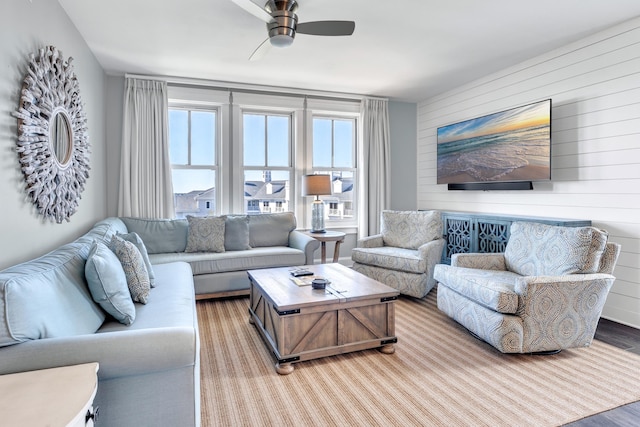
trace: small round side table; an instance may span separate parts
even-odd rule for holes
[[[333,261],[334,263],[338,262],[340,245],[344,240],[346,235],[344,232],[332,231],[326,231],[323,233],[313,233],[309,231],[303,232],[313,238],[321,242],[321,263],[326,264],[326,242],[335,242],[335,245],[333,257]]]

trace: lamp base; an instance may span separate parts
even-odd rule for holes
[[[319,234],[326,233],[326,230],[311,230],[310,233],[315,234]]]
[[[312,226],[311,233],[325,233],[324,220],[324,202],[320,200],[315,200],[312,205]]]

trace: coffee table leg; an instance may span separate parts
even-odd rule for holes
[[[276,363],[275,368],[277,373],[281,375],[287,375],[293,372],[294,371],[294,367],[292,363]]]
[[[379,348],[379,351],[385,354],[393,354],[395,351],[395,346],[392,344],[387,344]]]

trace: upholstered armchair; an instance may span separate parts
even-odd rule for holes
[[[456,254],[452,256],[452,265],[436,265],[434,276],[438,283],[437,296],[438,308],[469,330],[473,334],[504,353],[550,353],[569,348],[590,346],[606,299],[615,278],[612,274],[620,251],[620,245],[607,241],[607,233],[594,227],[559,227],[536,223],[516,222],[511,225],[511,233],[504,254]]]
[[[352,250],[353,269],[367,276],[394,288],[403,294],[419,298],[424,297],[435,285],[433,274],[434,267],[441,259],[444,243],[442,236],[442,222],[440,212],[436,211],[396,211],[386,210],[381,213],[381,233],[358,240],[357,247]]]

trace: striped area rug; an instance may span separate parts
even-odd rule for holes
[[[274,370],[275,360],[248,319],[248,298],[201,301],[197,302],[201,339],[202,426],[550,426],[557,426],[640,399],[640,357],[595,340],[590,348],[567,350],[552,356],[504,355],[471,336],[460,326],[437,310],[434,290],[424,300],[401,298],[396,303],[396,353],[389,355],[369,350],[297,363],[292,374],[280,377]]]

